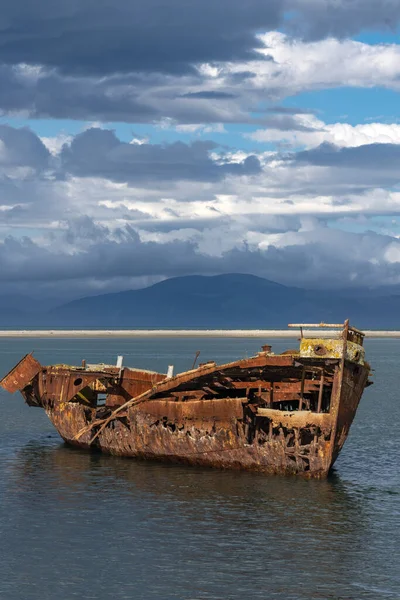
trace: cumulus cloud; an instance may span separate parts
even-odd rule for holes
[[[400,61],[400,47],[395,44],[380,44],[372,45],[348,39],[340,40],[332,37],[312,42],[290,37],[280,32],[269,32],[258,36],[262,45],[257,50],[260,56],[260,61],[255,60],[244,63],[234,63],[221,66],[220,76],[226,72],[240,72],[244,70],[250,71],[254,76],[248,81],[256,88],[263,88],[270,93],[278,96],[294,94],[304,90],[320,89],[338,86],[368,87],[383,86],[399,90]]]
[[[278,128],[272,124],[268,128],[256,131],[247,137],[260,142],[275,142],[294,147],[312,148],[325,143],[333,144],[339,147],[353,147],[371,144],[400,144],[400,125],[396,123],[383,123],[375,122],[353,125],[341,122],[329,124],[323,122],[312,114],[298,114],[291,117],[286,130],[282,127]]]
[[[176,142],[168,145],[132,144],[121,142],[112,131],[92,128],[76,136],[69,145],[64,145],[61,152],[61,158],[62,170],[75,176],[100,176],[114,181],[131,182],[146,181],[150,178],[154,180],[177,180],[181,179],[214,181],[220,179],[229,174],[246,175],[254,175],[260,172],[261,168],[257,157],[249,156],[240,162],[218,162],[211,159],[210,151],[217,147],[215,143],[198,141],[188,145],[182,142]]]
[[[29,167],[35,170],[40,170],[44,169],[48,166],[50,154],[43,142],[28,128],[23,128],[17,129],[7,125],[0,125],[0,166],[3,170],[18,167]]]
[[[73,215],[86,214],[103,223],[133,222],[136,228],[152,232],[168,230],[178,236],[177,230],[204,230],[208,227],[215,229],[214,222],[230,223],[230,233],[223,234],[228,238],[243,239],[244,232],[263,231],[263,227],[277,229],[270,219],[297,215],[316,215],[324,218],[360,212],[367,214],[398,212],[399,201],[397,192],[383,189],[398,183],[398,144],[370,144],[356,147],[340,148],[326,143],[308,150],[289,152],[267,151],[256,155],[240,151],[219,150],[213,142],[174,143],[161,145],[147,143],[133,144],[120,141],[113,131],[96,128],[87,129],[66,142],[59,151],[54,147],[52,155],[32,131],[8,127],[7,148],[15,148],[12,166],[9,156],[0,168],[0,205],[2,209],[0,224],[24,228],[34,226],[47,229],[61,226],[62,221],[71,219]],[[21,134],[31,141],[20,147],[20,154],[16,151]],[[282,230],[289,225],[287,221],[278,225]],[[232,219],[240,229],[240,233],[232,227]],[[35,169],[17,165],[38,165]]]

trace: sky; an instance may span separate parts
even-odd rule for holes
[[[61,302],[82,296],[143,287],[170,277],[195,274],[212,275],[231,272],[254,274],[286,285],[326,289],[391,286],[400,284],[400,1],[392,0],[162,0],[3,0],[0,20],[0,295],[21,294]]]

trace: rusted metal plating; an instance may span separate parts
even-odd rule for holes
[[[33,358],[32,354],[28,354],[22,358],[12,370],[2,379],[0,383],[5,390],[11,393],[22,389],[41,371],[42,367],[40,363],[37,360]]]
[[[62,365],[42,366],[30,355],[25,356],[0,383],[9,392],[19,389],[29,405],[42,406],[66,443],[85,448],[94,448],[116,455],[151,458],[224,468],[248,469],[268,473],[292,473],[312,477],[323,477],[327,475],[346,439],[364,388],[368,385],[369,366],[365,361],[362,332],[350,327],[347,320],[335,339],[302,338],[299,348],[275,356],[267,344],[256,356],[222,365],[208,362],[172,377],[159,373],[118,366],[88,365],[83,361],[81,367]]]

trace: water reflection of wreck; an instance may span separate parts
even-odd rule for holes
[[[31,355],[25,356],[0,383],[9,392],[20,390],[28,405],[43,407],[61,436],[67,443],[86,449],[94,448],[115,455],[162,459],[182,463],[274,473],[299,474],[310,477],[325,477],[335,461],[346,439],[364,388],[368,385],[369,366],[364,359],[363,334],[346,321],[344,325],[325,325],[342,329],[330,338],[304,337],[302,332],[299,349],[275,355],[267,345],[256,356],[221,365],[209,362],[175,376],[121,366],[122,360],[115,366],[82,362],[82,366],[54,365],[44,367]]]

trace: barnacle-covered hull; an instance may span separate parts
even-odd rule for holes
[[[85,365],[78,367],[59,365],[43,367],[29,354],[0,383],[10,391],[20,390],[29,405],[42,406],[65,442],[86,449],[96,449],[113,455],[158,459],[195,465],[251,470],[268,473],[298,474],[310,477],[323,477],[327,475],[346,439],[364,388],[368,383],[369,365],[365,363],[361,332],[350,328],[347,324],[337,340],[301,339],[300,350],[274,355],[266,345],[257,356],[222,365],[210,362],[170,378],[164,374],[128,368],[100,365]]]

